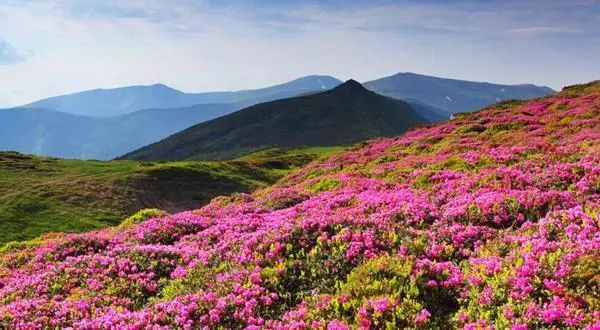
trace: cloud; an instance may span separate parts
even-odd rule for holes
[[[572,28],[539,26],[537,27],[531,27],[510,29],[505,31],[505,34],[510,37],[525,38],[530,38],[544,36],[571,35],[574,35],[584,33],[581,30]]]
[[[0,43],[0,54],[14,61],[28,59],[22,65],[0,65],[0,102],[12,105],[30,102],[34,99],[86,89],[162,82],[186,91],[201,91],[255,88],[311,74],[330,74],[342,79],[368,80],[400,71],[409,71],[465,79],[512,83],[530,82],[559,88],[563,85],[597,78],[600,73],[596,55],[600,50],[600,7],[595,0],[554,1],[540,0],[473,1],[409,0],[305,0],[235,0],[225,1],[203,0],[50,0],[38,1],[0,0],[0,21],[2,39],[13,41],[14,47]]]
[[[0,65],[12,64],[24,61],[26,59],[25,55],[19,52],[19,51],[6,41],[0,38]]]

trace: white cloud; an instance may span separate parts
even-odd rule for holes
[[[326,2],[274,2],[258,6],[253,1],[131,0],[73,0],[15,1],[9,4],[0,0],[0,23],[3,37],[24,53],[36,52],[27,61],[0,67],[0,107],[25,103],[44,97],[86,89],[161,82],[187,91],[200,91],[253,88],[293,79],[306,74],[330,74],[342,79],[353,78],[364,81],[401,71],[410,71],[458,78],[509,83],[531,82],[555,87],[600,76],[600,68],[594,55],[600,51],[600,39],[589,31],[600,31],[600,21],[584,2],[569,6],[547,1],[543,3],[514,1],[492,2],[461,2],[450,5],[416,1],[339,2],[337,6]],[[569,32],[572,39],[553,42],[553,38]],[[564,43],[573,43],[564,56]]]

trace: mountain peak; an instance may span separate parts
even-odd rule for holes
[[[344,84],[352,85],[357,86],[361,86],[362,88],[362,85],[357,81],[353,79],[351,79],[347,80]]]
[[[473,111],[504,100],[513,99],[529,99],[544,96],[554,92],[546,87],[518,85],[504,85],[464,80],[437,77],[410,72],[399,72],[394,75],[363,83],[369,90],[382,95],[399,99],[415,99],[433,107],[441,109],[449,114],[457,112]]]
[[[355,80],[354,79],[350,79],[345,82],[341,84],[333,89],[332,90],[333,93],[341,93],[339,92],[347,93],[368,92],[368,91],[365,87]]]
[[[165,90],[174,91],[181,92],[165,84],[161,83],[156,83],[146,87],[150,87],[154,89]]]
[[[429,122],[407,103],[394,100],[369,91],[355,80],[349,80],[332,90],[258,104],[219,118],[193,126],[156,143],[126,154],[120,159],[153,160],[209,160],[233,158],[255,151],[275,147],[324,146],[344,145],[375,137],[396,135],[416,125]]]
[[[331,89],[341,84],[342,82],[335,78],[331,76],[321,75],[310,75],[308,76],[301,77],[292,81],[282,84],[273,86],[273,87],[288,86],[292,86],[296,88],[300,87],[305,88],[308,90],[317,90],[315,89],[327,90]]]

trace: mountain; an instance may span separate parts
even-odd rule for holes
[[[408,98],[402,99],[411,106],[415,111],[421,115],[430,122],[435,123],[443,121],[450,119],[450,115],[446,110],[435,107],[431,105],[425,103],[419,100]]]
[[[369,91],[352,79],[329,91],[259,104],[217,119],[196,125],[156,143],[122,156],[121,159],[154,160],[197,160],[230,158],[254,151],[272,147],[284,147],[330,145],[343,145],[378,136],[390,136],[398,134],[416,125],[429,122],[406,102],[385,97]]]
[[[134,86],[109,89],[97,89],[43,99],[17,108],[43,108],[72,114],[99,117],[107,117],[121,115],[144,109],[157,108],[176,108],[187,107],[198,104],[227,103],[237,103],[242,107],[258,103],[282,98],[295,96],[306,92],[331,89],[342,82],[330,76],[320,76],[314,75],[301,78],[285,83],[265,88],[232,92],[185,93],[162,84],[158,84],[147,86]]]
[[[10,150],[28,154],[67,158],[107,160],[155,142],[195,124],[222,116],[256,103],[303,94],[334,87],[340,83],[337,79],[326,76],[309,76],[286,83],[261,89],[235,92],[226,92],[186,94],[163,85],[140,86],[103,90],[95,90],[42,100],[23,107],[0,110],[0,150]]]
[[[35,240],[9,244],[0,249],[0,329],[74,328],[79,329],[420,329],[597,329],[600,279],[600,82],[571,87],[555,96],[527,102],[505,102],[473,113],[459,114],[454,120],[415,129],[394,138],[372,140],[337,155],[301,167],[270,187],[248,194],[237,194],[216,198],[200,209],[170,215],[138,216],[128,225],[83,234],[49,235]]]
[[[59,157],[106,160],[114,158],[160,140],[189,127],[259,103],[297,96],[309,96],[337,86],[341,81],[329,76],[307,76],[293,81],[261,89],[232,92],[184,93],[160,84],[149,86],[137,86],[103,90],[94,90],[46,99],[18,108],[0,110],[0,150],[13,150],[23,153]],[[449,119],[450,114],[466,107],[471,110],[505,98],[527,98],[550,92],[550,90],[529,85],[509,86],[444,79],[413,74],[399,74],[394,76],[366,83],[367,87],[395,98],[400,97],[429,122],[437,122]]]
[[[504,85],[442,78],[411,73],[399,73],[394,75],[364,83],[365,87],[379,94],[399,99],[414,99],[426,104],[446,111],[447,116],[452,113],[473,111],[495,103],[511,99],[522,100],[545,96],[556,92],[548,87],[542,87],[529,84],[517,85]]]
[[[196,94],[201,96],[203,103],[230,103],[234,102],[239,103],[246,103],[248,106],[252,104],[260,103],[279,99],[292,97],[308,93],[312,93],[332,89],[343,82],[331,76],[311,75],[310,76],[302,77],[289,82],[260,89],[235,91],[216,92],[212,92]]]
[[[42,108],[79,115],[98,117],[108,117],[121,115],[144,109],[175,108],[187,107],[198,104],[235,103],[241,108],[264,102],[327,90],[335,87],[341,83],[338,79],[328,76],[311,75],[288,82],[260,89],[201,93],[185,93],[162,84],[146,86],[133,86],[110,89],[97,89],[43,99],[17,108]],[[411,101],[442,110],[446,119],[452,113],[470,111],[505,100],[516,99],[529,99],[554,93],[553,89],[528,84],[520,85],[504,85],[449,79],[410,73],[398,73],[398,74],[364,83],[365,87],[379,94],[407,101]]]
[[[273,183],[295,168],[303,166],[319,157],[341,151],[340,147],[290,150],[274,149],[226,162],[180,162],[158,163],[127,161],[90,161],[47,158],[8,152],[0,152],[0,247],[10,241],[31,239],[48,232],[83,232],[119,224],[125,218],[143,208],[159,208],[168,212],[174,212],[201,207],[215,197],[240,192],[249,192]]]
[[[46,109],[10,109],[8,110],[0,110],[0,150],[9,151],[16,151],[33,154],[75,158],[87,158],[96,155],[94,149],[108,140],[108,131],[104,131],[102,122],[93,118],[74,115]]]
[[[162,84],[156,84],[148,86],[133,86],[110,89],[97,89],[43,99],[26,105],[19,106],[18,108],[43,108],[72,114],[99,117],[105,117],[121,115],[142,109],[151,108],[170,108],[187,106],[200,102],[188,103],[193,102],[194,94],[189,95]]]
[[[67,158],[108,160],[159,140],[195,124],[218,117],[236,110],[242,106],[235,104],[203,104],[189,107],[172,109],[148,109],[114,117],[101,118],[75,115],[46,109],[14,109],[0,110],[0,150],[10,150],[30,154]]]

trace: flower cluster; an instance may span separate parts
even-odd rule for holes
[[[373,140],[352,150],[300,169],[272,187],[250,195],[240,194],[218,198],[201,209],[172,215],[154,211],[144,213],[122,226],[84,234],[55,234],[36,241],[8,245],[0,250],[0,328],[25,329],[63,328],[96,329],[244,328],[249,329],[351,329],[407,328],[522,329],[551,328],[600,329],[600,86],[588,87],[517,105],[499,105],[430,127],[417,128],[397,138]]]

